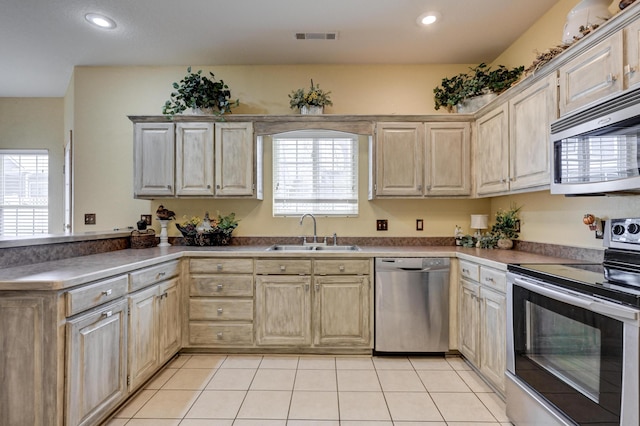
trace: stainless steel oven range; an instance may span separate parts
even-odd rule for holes
[[[512,422],[517,425],[640,425],[640,218],[609,220],[605,232],[605,254],[603,264],[531,264],[509,265],[507,278],[507,357],[506,388],[507,414]]]

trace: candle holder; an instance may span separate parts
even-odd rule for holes
[[[168,243],[168,239],[167,226],[169,222],[169,220],[165,219],[158,219],[159,222],[161,226],[160,241],[160,245],[159,243],[158,247],[167,247],[172,246],[170,245],[172,244]]]

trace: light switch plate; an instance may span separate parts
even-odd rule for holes
[[[419,231],[423,231],[424,229],[424,224],[423,219],[416,219],[416,230]]]

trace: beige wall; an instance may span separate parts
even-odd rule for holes
[[[49,153],[49,200],[50,204],[49,215],[49,230],[53,233],[59,233],[63,231],[63,202],[62,198],[63,184],[63,140],[64,128],[63,98],[0,98],[0,149],[46,149]]]
[[[63,105],[61,100],[0,100],[3,110],[11,110],[10,115],[0,114],[0,140],[6,143],[7,123],[14,119],[28,123],[32,132],[57,135],[59,146],[69,130],[73,130],[75,147],[75,231],[106,230],[135,224],[141,214],[153,213],[161,201],[134,200],[132,196],[133,165],[132,126],[126,115],[159,115],[163,104],[171,92],[171,83],[180,79],[186,72],[186,65],[178,67],[77,67]],[[523,223],[521,236],[522,240],[598,248],[602,245],[582,223],[582,216],[587,212],[606,218],[638,215],[640,199],[634,196],[603,198],[567,198],[543,192],[476,200],[366,200],[366,175],[367,155],[366,144],[361,142],[360,213],[359,218],[320,218],[318,225],[318,234],[329,235],[334,232],[344,236],[451,236],[456,224],[469,233],[469,215],[473,213],[493,213],[514,203],[522,206]],[[194,65],[193,69],[212,71],[231,87],[233,96],[242,101],[235,114],[290,114],[287,95],[294,89],[308,85],[310,77],[323,88],[332,91],[334,106],[326,109],[331,114],[434,114],[432,92],[442,78],[465,71],[474,64],[439,65],[201,66]],[[271,211],[271,160],[270,143],[267,139],[265,149],[265,200],[163,200],[164,205],[177,212],[178,216],[235,212],[241,221],[236,234],[245,236],[302,235],[311,233],[310,224],[299,227],[297,218],[273,218]],[[566,15],[578,0],[562,0],[498,58],[493,62],[513,66],[530,64],[539,52],[559,43]],[[37,105],[35,110],[46,110],[50,102],[65,110],[64,119],[58,116],[56,125],[49,122],[52,117],[33,119],[33,112],[15,111],[16,106]],[[83,226],[83,213],[97,213],[97,226]],[[389,219],[389,231],[383,233],[375,231],[375,219]],[[415,219],[425,219],[425,231],[415,231]]]

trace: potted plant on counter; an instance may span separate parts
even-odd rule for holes
[[[186,76],[179,82],[174,82],[172,87],[176,90],[171,93],[171,97],[164,105],[162,110],[163,114],[170,116],[182,113],[189,109],[195,114],[201,114],[205,113],[220,115],[231,112],[231,108],[239,105],[239,100],[231,101],[231,93],[228,87],[223,80],[216,80],[214,74],[210,72],[211,79],[203,74],[201,69],[194,74],[188,66]]]
[[[498,210],[495,217],[496,221],[492,227],[490,233],[492,237],[493,237],[498,248],[503,249],[511,249],[513,246],[513,240],[518,238],[520,230],[520,222],[518,214],[521,208],[514,205],[512,205],[509,210]]]
[[[470,69],[471,73],[461,73],[452,77],[443,78],[440,85],[434,89],[435,109],[445,108],[450,112],[454,111],[468,113],[473,112],[513,85],[523,74],[524,66],[509,69],[500,64],[497,69],[492,69],[486,63],[482,63]]]

